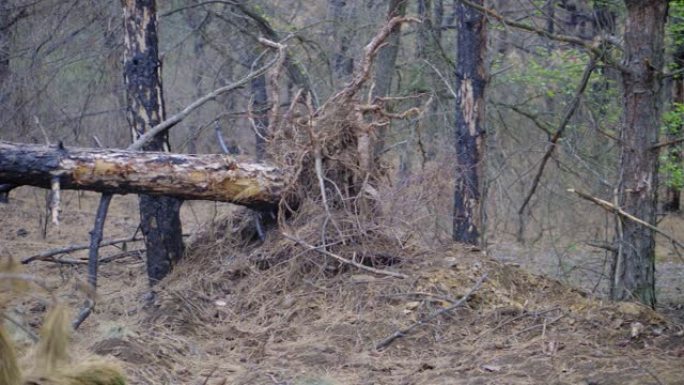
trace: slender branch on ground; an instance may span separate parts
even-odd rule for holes
[[[587,200],[612,213],[630,220],[659,234],[669,240],[675,248],[679,247],[684,249],[684,243],[678,241],[675,237],[651,224],[625,211],[621,208],[614,204],[599,198],[594,197],[586,193],[573,189],[568,189],[567,191],[576,194],[583,199]]]
[[[129,250],[118,253],[99,259],[99,264],[109,263],[110,262],[130,256],[136,255],[142,255],[147,249],[138,249],[136,250]],[[88,260],[67,258],[54,258],[52,259],[43,260],[46,262],[64,265],[88,265]]]
[[[542,159],[538,170],[533,180],[532,185],[521,206],[518,211],[518,214],[521,218],[530,201],[537,189],[544,171],[546,164],[553,153],[558,143],[571,119],[578,107],[581,97],[585,90],[591,75],[596,65],[596,61],[593,56],[585,67],[583,74],[574,96],[564,115],[563,120],[549,141],[550,145]],[[522,225],[519,231],[518,238],[522,239]]]
[[[457,302],[450,306],[442,309],[431,314],[427,317],[418,321],[403,329],[399,330],[377,343],[375,347],[378,351],[388,346],[397,339],[404,337],[420,326],[426,324],[442,314],[449,312],[463,305],[473,293],[479,289],[487,278],[487,273],[480,277],[464,296],[460,298]]]
[[[99,247],[102,240],[102,236],[107,213],[113,194],[109,193],[103,193],[100,200],[93,228],[90,234],[91,238],[90,243],[88,263],[88,284],[92,294],[87,300],[73,323],[73,328],[78,329],[81,324],[91,313],[95,305],[95,296],[97,285],[97,273],[99,261],[98,256]]]
[[[90,243],[86,244],[79,244],[48,250],[39,254],[34,255],[21,259],[21,264],[27,264],[36,261],[49,261],[54,260],[54,256],[61,254],[65,254],[76,251],[87,249],[90,247]],[[110,246],[122,243],[140,241],[144,238],[137,237],[137,233],[133,235],[125,238],[112,239],[100,242],[100,247]]]
[[[342,263],[351,265],[365,271],[371,272],[375,274],[388,276],[405,279],[409,277],[405,274],[384,270],[376,269],[362,264],[355,261],[344,258],[338,255],[309,244],[302,240],[286,233],[282,232],[282,234],[285,238],[295,242],[300,245],[312,251],[316,251],[322,254],[335,259]]]

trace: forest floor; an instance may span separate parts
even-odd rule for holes
[[[610,303],[591,296],[594,282],[578,280],[576,289],[552,277],[560,263],[543,250],[525,254],[524,249],[498,247],[492,258],[458,247],[435,249],[408,247],[403,250],[379,243],[377,253],[394,257],[377,262],[375,267],[409,275],[406,280],[337,265],[310,251],[272,260],[256,245],[236,249],[227,239],[230,227],[223,218],[234,210],[229,205],[196,202],[184,204],[182,215],[186,233],[201,232],[202,236],[190,236],[188,256],[160,286],[155,304],[144,306],[148,291],[144,260],[134,253],[101,265],[98,308],[74,335],[74,357],[95,353],[113,356],[122,363],[131,384],[290,384],[294,385],[401,384],[684,384],[684,329],[681,324],[682,261],[664,252],[658,263],[662,307],[658,312],[630,303]],[[97,202],[97,194],[64,192],[61,226],[45,225],[45,191],[23,187],[12,194],[10,205],[0,205],[0,255],[19,259],[52,248],[87,242]],[[37,261],[27,265],[27,271],[41,278],[59,299],[76,310],[86,296],[76,283],[85,279],[85,266]],[[115,197],[105,232],[106,239],[133,235],[137,225],[137,197]],[[34,331],[39,327],[46,309],[43,294],[35,293],[13,300],[10,315]],[[485,273],[488,279],[472,293],[465,305],[421,323],[468,293]],[[376,349],[377,342],[415,323],[416,327],[381,350]],[[32,343],[20,328],[9,329],[24,352]],[[563,267],[585,254],[563,254]],[[103,257],[122,252],[114,247],[102,248]],[[68,254],[69,259],[84,259],[85,251]],[[128,251],[142,247],[140,242],[126,245]],[[668,227],[684,229],[674,218]]]

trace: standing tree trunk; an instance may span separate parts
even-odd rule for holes
[[[164,119],[164,108],[161,78],[161,65],[158,53],[156,0],[123,0],[124,20],[124,81],[127,94],[128,118],[132,134],[134,140]],[[166,276],[183,254],[182,231],[179,213],[182,201],[176,198],[139,195],[139,202],[142,231],[145,239],[147,258],[147,271],[151,286]],[[152,142],[143,148],[149,151],[170,151],[167,133],[156,136]]]
[[[664,27],[666,20],[668,5],[664,0],[625,0],[627,12],[624,34],[625,59],[624,64],[627,70],[622,73],[624,111],[621,136],[621,149],[618,192],[618,203],[623,210],[652,225],[656,225],[658,154],[651,147],[658,139],[659,123],[658,94],[660,82],[658,75],[663,66]],[[653,231],[635,222],[618,217],[616,246],[618,250],[613,265],[611,288],[611,297],[616,300],[637,299],[650,306],[655,306],[655,241]]]
[[[456,153],[457,165],[454,204],[453,240],[479,246],[484,232],[484,213],[482,201],[483,193],[484,169],[485,131],[484,127],[485,111],[484,93],[486,84],[485,58],[486,52],[486,19],[481,13],[459,2],[456,6],[458,28],[456,78],[455,87],[457,95],[456,102]],[[483,0],[476,0],[476,4],[483,5]]]
[[[399,48],[401,24],[399,24],[392,29],[384,47],[379,52],[376,61],[374,80],[373,97],[385,97],[390,94],[391,86],[397,57]],[[387,20],[391,19],[398,16],[405,16],[407,0],[390,0],[388,7]],[[385,138],[388,127],[382,126],[377,129],[376,142],[374,148],[376,158],[381,152],[385,144]]]

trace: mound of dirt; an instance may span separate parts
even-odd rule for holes
[[[362,236],[345,237],[345,242],[328,246],[327,251],[363,267],[353,266],[307,248],[273,230],[262,243],[254,230],[249,230],[251,217],[230,213],[230,220],[216,219],[191,241],[188,256],[158,288],[154,304],[143,302],[148,290],[143,260],[129,258],[102,265],[97,309],[74,336],[74,358],[92,351],[119,359],[132,384],[468,384],[684,384],[684,329],[649,309],[630,303],[603,302],[561,283],[461,247],[431,248],[408,244],[371,228]],[[50,299],[57,298],[75,308],[81,305],[85,294],[74,284],[84,276],[84,267],[52,264],[30,264],[27,271],[44,280],[51,294],[35,293],[12,301],[13,317],[35,332]],[[290,236],[311,243],[322,235],[312,219],[307,225],[289,228]],[[488,279],[453,311],[444,311],[470,292],[484,275]],[[414,325],[412,329],[382,349],[376,348],[379,342]],[[30,345],[20,328],[7,328],[26,350]]]
[[[394,256],[390,267],[377,263],[375,268],[406,274],[405,279],[360,270],[305,250],[290,240],[274,237],[264,245],[234,254],[208,253],[206,248],[197,248],[162,285],[154,308],[142,312],[134,325],[136,340],[146,347],[146,356],[163,349],[165,360],[124,359],[133,383],[153,383],[151,372],[164,379],[164,383],[263,384],[631,384],[684,383],[684,334],[681,328],[649,309],[630,303],[603,303],[560,283],[490,259],[480,253],[457,248],[433,250],[379,248],[375,254]],[[457,302],[486,273],[484,284],[472,293],[464,305],[424,322],[435,313]],[[381,340],[415,323],[416,327],[381,350],[375,347]],[[289,256],[264,264],[263,249],[278,249]],[[353,246],[339,246],[334,252],[351,258]]]

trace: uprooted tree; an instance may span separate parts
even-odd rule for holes
[[[268,148],[271,165],[238,161],[227,155],[191,155],[156,152],[134,152],[157,134],[170,128],[195,108],[216,96],[218,90],[200,99],[180,113],[151,128],[126,150],[69,148],[61,145],[45,146],[0,142],[0,184],[10,187],[29,185],[54,189],[80,189],[112,194],[133,193],[189,199],[225,201],[264,211],[278,212],[291,218],[304,214],[312,225],[311,234],[296,234],[305,239],[315,233],[310,243],[342,243],[359,233],[360,216],[372,222],[378,209],[376,188],[383,169],[375,167],[374,128],[389,124],[389,120],[414,116],[420,111],[414,108],[403,113],[388,113],[381,98],[362,100],[358,95],[370,78],[374,57],[392,31],[401,23],[414,20],[406,17],[394,17],[386,24],[365,48],[364,56],[348,84],[319,107],[315,107],[311,95],[303,91],[297,92],[288,108],[282,108],[279,103],[274,103],[270,112]],[[283,46],[269,42],[278,52],[277,57],[263,68],[273,65],[270,84],[276,84],[284,61]],[[233,85],[221,88],[221,92],[226,92],[264,72],[261,68]],[[102,221],[96,223],[101,232]]]

